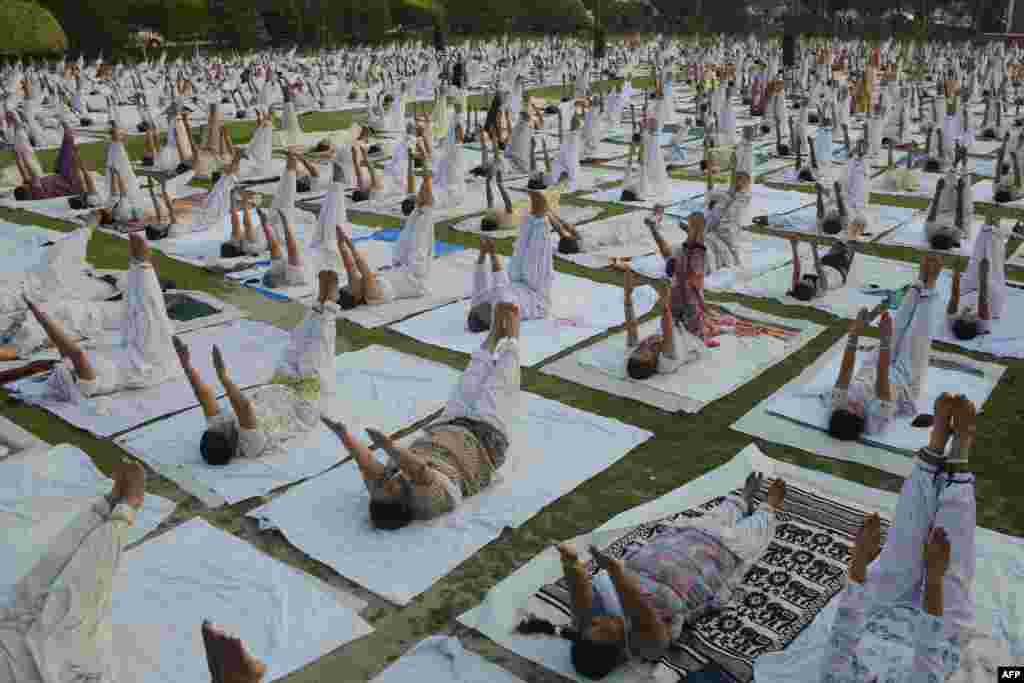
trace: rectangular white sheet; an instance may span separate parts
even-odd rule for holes
[[[733,425],[733,429],[761,438],[796,447],[827,457],[855,462],[906,477],[912,462],[909,456],[927,444],[929,429],[910,426],[916,415],[895,417],[886,432],[876,435],[864,435],[859,442],[840,442],[827,435],[828,409],[820,394],[829,393],[835,384],[846,339],[845,335],[798,377],[781,388]],[[943,392],[965,395],[974,402],[980,412],[1005,370],[1004,366],[974,361],[961,356],[932,351],[932,362],[918,407],[921,412],[929,413],[937,397]],[[862,338],[858,355],[861,362],[878,342]],[[935,367],[937,363],[955,363],[971,371]]]
[[[653,208],[658,203],[668,206],[682,200],[689,199],[702,194],[706,191],[706,183],[687,180],[670,180],[668,192],[664,195],[656,197],[651,197],[635,202],[621,202],[622,187],[608,189],[582,196],[581,199],[594,202],[619,204],[627,207],[644,208]],[[621,181],[622,174],[618,177]]]
[[[623,245],[607,246],[594,251],[574,254],[561,254],[556,250],[555,255],[559,258],[587,268],[600,269],[610,266],[612,258],[636,258],[655,253],[658,248],[649,231],[641,224],[647,212],[632,212],[595,222],[580,228],[580,232],[585,235],[588,230],[600,231],[606,234],[611,230],[622,232],[630,230],[641,238]],[[553,235],[553,239],[557,242],[557,235]]]
[[[44,395],[45,386],[40,377],[29,377],[7,387],[21,400],[40,407],[79,428],[101,437],[108,437],[130,429],[150,420],[198,405],[187,379],[182,377],[142,390],[120,392],[87,400],[80,405],[49,400]],[[268,382],[278,358],[288,342],[288,333],[261,322],[239,320],[229,324],[205,329],[181,336],[191,347],[192,360],[202,377],[220,393],[220,388],[211,360],[212,345],[217,344],[224,350],[225,361],[234,381],[242,388]]]
[[[482,216],[473,216],[462,220],[449,226],[455,231],[475,234],[493,239],[503,239],[516,237],[519,232],[519,226],[506,230],[496,230],[486,231],[480,228]],[[592,206],[578,206],[562,203],[557,213],[562,220],[573,225],[577,225],[593,220],[605,212],[605,208]],[[504,205],[496,193],[495,199],[497,208],[504,208]]]
[[[111,612],[112,630],[121,674],[119,680],[170,683],[205,680],[209,675],[200,628],[204,618],[240,637],[252,655],[267,664],[266,680],[275,680],[301,668],[346,643],[371,633],[374,629],[357,614],[366,604],[258,551],[255,547],[196,518],[125,554],[117,577]]]
[[[279,487],[320,473],[348,457],[338,438],[323,425],[307,437],[289,445],[284,454],[251,459],[237,458],[227,466],[211,467],[200,458],[199,443],[206,424],[202,409],[198,407],[125,434],[115,440],[119,445],[198,498],[209,507],[217,507],[265,494]],[[443,406],[459,374],[449,367],[379,346],[372,346],[336,357],[333,387],[326,386],[322,409],[325,414],[344,424],[354,433],[373,427],[390,434],[411,426]],[[231,412],[229,401],[221,398],[221,410]]]
[[[926,238],[925,225],[926,216],[922,214],[915,219],[904,224],[878,240],[879,244],[893,245],[909,247],[917,251],[933,253],[941,255],[956,255],[969,258],[973,252],[974,242],[985,220],[980,217],[976,218],[968,229],[968,237],[962,241],[960,246],[948,251],[933,250]]]
[[[979,336],[971,340],[960,340],[953,335],[947,320],[946,309],[950,296],[952,283],[949,271],[945,271],[940,276],[936,286],[937,294],[943,305],[936,307],[936,314],[931,332],[933,340],[958,346],[970,351],[990,354],[1003,357],[1024,358],[1024,318],[1017,313],[1024,310],[1024,285],[1017,283],[1007,282],[1007,300],[1004,314],[1000,320],[993,321],[991,334]]]
[[[788,305],[810,306],[843,318],[854,318],[862,307],[873,309],[885,298],[871,291],[897,289],[918,280],[918,265],[910,263],[883,259],[858,253],[850,273],[847,286],[827,293],[824,297],[807,302],[800,301],[786,294],[792,287],[792,267],[782,267],[768,272],[747,282],[731,287],[731,291],[750,296],[775,299]],[[801,245],[801,273],[814,273],[814,267],[806,245]]]
[[[509,421],[510,444],[506,462],[491,487],[464,501],[454,513],[427,523],[419,523],[385,534],[371,528],[368,516],[368,496],[357,466],[352,461],[298,486],[251,513],[279,528],[296,547],[389,601],[403,606],[500,534],[505,526],[517,528],[545,507],[611,465],[652,436],[649,432],[524,392],[521,395],[521,413]],[[566,453],[586,454],[582,457],[565,458]],[[400,558],[416,558],[412,563]]]
[[[434,309],[470,296],[472,289],[472,274],[478,254],[475,250],[464,249],[436,259],[431,266],[430,284],[431,292],[427,297],[398,300],[387,304],[374,306],[360,306],[354,309],[341,311],[341,317],[367,328],[381,327],[420,313]],[[381,242],[391,248],[393,244]]]
[[[552,288],[553,310],[549,319],[522,321],[520,328],[520,344],[521,362],[523,366],[532,366],[557,353],[623,322],[622,289],[616,286],[604,284],[556,272]],[[469,300],[448,305],[412,318],[393,326],[394,330],[425,343],[469,354],[478,349],[485,338],[487,333],[475,334],[468,331],[466,321],[470,307]],[[633,293],[637,317],[642,316],[652,308],[657,296],[651,287],[640,287]]]
[[[765,335],[743,338],[731,334],[719,336],[719,348],[706,349],[703,357],[670,374],[658,374],[648,380],[640,381],[630,379],[625,370],[627,355],[625,332],[614,335],[542,368],[541,372],[589,387],[634,400],[671,412],[695,413],[753,379],[800,349],[824,330],[822,326],[799,320],[779,318],[733,304],[723,304],[723,308],[750,320],[792,329],[799,332],[787,340]],[[640,326],[639,339],[660,332],[660,320],[652,320]]]
[[[746,257],[745,268],[720,269],[705,277],[705,288],[710,291],[730,291],[751,280],[781,267],[791,261],[791,250],[787,241],[780,238],[749,232],[745,232],[743,246]],[[631,267],[637,273],[653,278],[666,278],[666,261],[659,253],[631,260]],[[680,237],[679,242],[686,238]]]
[[[373,679],[371,683],[449,683],[453,681],[462,681],[466,683],[522,683],[522,681],[506,670],[484,659],[475,653],[464,648],[457,638],[444,636],[432,636],[417,644],[398,660]]]
[[[82,511],[100,497],[110,493],[113,483],[95,467],[87,454],[71,445],[59,445],[26,451],[0,461],[0,536],[4,538],[5,561],[0,564],[0,593],[16,584],[44,554],[50,541]],[[129,536],[129,543],[141,540],[173,512],[175,505],[171,501],[148,493]]]
[[[741,488],[750,472],[759,472],[769,479],[777,477],[841,503],[891,519],[899,496],[768,458],[754,445],[750,445],[725,464],[666,495],[617,516],[593,532],[571,540],[581,550],[592,544],[600,546],[622,536],[625,530],[699,505],[730,490]],[[559,578],[562,572],[559,556],[553,545],[522,567],[490,591],[482,604],[458,617],[462,625],[477,630],[503,647],[569,679],[583,683],[587,680],[574,672],[566,641],[557,638],[517,635],[514,630],[530,597],[542,586]],[[1024,544],[1020,539],[980,528],[977,532],[978,567],[975,579],[978,599],[976,622],[978,629],[1006,641],[1015,658],[1024,657],[1024,629],[1016,615],[1024,595],[1024,583],[1020,579],[1020,568],[1024,562]],[[602,680],[608,683],[638,683],[649,680],[650,666],[632,665],[621,668]],[[673,677],[656,680],[675,681]]]

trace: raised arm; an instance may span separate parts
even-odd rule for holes
[[[622,561],[605,556],[591,546],[591,552],[600,564],[604,565],[614,585],[624,610],[632,619],[634,627],[644,641],[669,643],[670,635],[655,610],[645,596],[635,575],[627,569]]]
[[[433,476],[425,458],[397,444],[388,436],[377,430],[368,428],[366,433],[371,437],[372,445],[385,451],[393,461],[397,463],[400,469],[415,483],[423,485],[430,484]]]

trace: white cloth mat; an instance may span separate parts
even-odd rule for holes
[[[581,166],[576,179],[576,184],[573,192],[584,192],[594,190],[600,186],[622,181],[622,172],[599,166]],[[525,177],[516,182],[506,184],[510,190],[527,191],[528,181]]]
[[[197,402],[189,384],[182,374],[179,378],[146,389],[121,392],[89,399],[80,404],[55,401],[45,398],[45,382],[38,377],[30,377],[8,386],[19,399],[42,408],[79,428],[101,437],[108,437],[130,429],[150,420],[195,406]],[[278,358],[288,342],[288,333],[261,322],[239,320],[230,324],[197,331],[182,337],[190,345],[193,362],[205,381],[220,390],[211,360],[212,345],[217,344],[224,350],[226,363],[234,382],[242,388],[268,382]]]
[[[337,570],[340,574],[392,602],[403,606],[500,534],[504,527],[517,528],[543,508],[624,457],[628,452],[651,437],[649,432],[524,392],[520,399],[521,413],[508,421],[510,441],[506,462],[490,487],[463,502],[455,512],[427,523],[417,523],[385,534],[372,528],[368,515],[368,494],[355,462],[350,462],[298,486],[253,512],[281,530],[296,547]],[[565,458],[565,453],[577,453],[582,457]]]
[[[476,234],[494,239],[502,239],[516,237],[520,231],[518,225],[514,229],[486,231],[482,230],[480,226],[482,216],[473,216],[452,224],[451,228],[456,231]],[[586,206],[588,207],[569,205],[564,203],[559,207],[558,215],[562,220],[573,225],[578,225],[592,220],[603,213],[605,209],[598,207]],[[505,206],[496,195],[496,208]]]
[[[281,486],[319,474],[343,460],[347,454],[337,437],[323,425],[307,437],[288,444],[284,453],[250,459],[236,458],[227,466],[211,467],[201,459],[199,444],[207,423],[199,407],[130,432],[115,440],[120,446],[198,498],[209,507],[217,507],[265,494]],[[334,391],[325,393],[322,409],[324,413],[344,424],[354,433],[370,426],[389,434],[411,426],[443,406],[459,375],[451,368],[379,346],[372,346],[362,350],[338,355],[335,360]],[[232,408],[226,398],[220,401],[222,411],[229,415]]]
[[[522,681],[504,669],[465,649],[457,638],[444,636],[432,636],[417,644],[401,658],[373,679],[371,683],[521,683]]]
[[[0,534],[4,538],[5,560],[0,567],[0,593],[11,587],[41,559],[52,539],[80,513],[100,497],[110,493],[113,483],[95,467],[87,454],[69,444],[26,451],[0,461]],[[148,493],[128,537],[128,543],[137,541],[155,529],[175,508],[171,501]]]
[[[936,306],[936,314],[931,332],[933,340],[961,347],[969,351],[991,354],[995,356],[1015,358],[1024,358],[1024,320],[1018,312],[1024,311],[1024,285],[1007,281],[1007,300],[1002,319],[992,322],[992,330],[990,334],[976,337],[972,340],[959,340],[953,335],[947,320],[945,305]],[[952,286],[950,271],[943,271],[936,285],[936,294],[941,302],[948,303]]]
[[[582,196],[581,199],[595,202],[619,204],[623,206],[639,208],[653,208],[658,203],[668,206],[682,200],[690,199],[699,195],[703,195],[706,190],[706,183],[698,181],[676,180],[669,180],[669,192],[661,196],[645,198],[636,202],[621,202],[622,186],[608,189]],[[624,175],[620,174],[617,179],[621,181]]]
[[[573,539],[573,543],[581,552],[591,544],[600,546],[621,537],[625,530],[694,507],[742,486],[749,473],[761,471],[767,479],[778,478],[841,503],[892,519],[899,496],[765,457],[754,445],[750,445],[727,463],[666,495],[620,514],[592,533]],[[490,591],[482,604],[459,617],[461,625],[477,630],[503,647],[569,679],[583,683],[587,680],[574,672],[567,641],[557,638],[518,635],[515,631],[531,596],[541,587],[558,579],[563,573],[556,548],[551,546]],[[1019,539],[980,528],[977,532],[977,570],[975,581],[978,596],[976,628],[1006,641],[1016,660],[1024,656],[1024,628],[1016,615],[1024,595],[1024,543]],[[607,683],[637,683],[650,680],[651,666],[638,663],[622,667],[603,679]],[[831,606],[818,615],[816,622],[830,617]],[[677,681],[671,676],[654,680]]]
[[[553,310],[549,318],[541,320],[523,320],[520,327],[520,345],[521,363],[524,367],[532,366],[557,353],[614,326],[621,325],[623,320],[623,291],[620,287],[600,283],[556,272],[552,288]],[[480,347],[487,333],[474,334],[468,331],[466,322],[471,302],[463,301],[445,306],[395,325],[392,329],[422,342],[470,354]],[[652,308],[657,298],[653,288],[644,286],[634,291],[634,300],[637,316],[642,316]]]
[[[6,458],[22,452],[34,449],[48,449],[50,445],[8,419],[0,417],[0,461]]]
[[[799,330],[799,334],[785,341],[766,335],[746,339],[732,334],[721,335],[719,348],[705,349],[702,357],[670,374],[657,374],[651,378],[641,381],[630,379],[626,372],[627,349],[625,332],[614,335],[542,368],[541,372],[592,388],[647,404],[669,412],[699,413],[706,405],[727,395],[802,348],[824,330],[822,326],[804,321],[774,317],[737,305],[724,304],[723,308],[745,318]],[[660,318],[641,325],[639,331],[640,340],[660,332]]]
[[[969,258],[973,253],[974,243],[984,222],[983,218],[977,217],[968,229],[968,236],[959,247],[946,251],[933,250],[926,238],[925,225],[926,216],[922,215],[917,218],[897,228],[878,240],[879,244],[895,245],[909,247],[917,251],[934,253],[942,255],[957,255]]]
[[[240,637],[251,654],[268,665],[266,680],[275,680],[301,668],[346,643],[371,633],[374,629],[357,614],[365,604],[256,550],[253,546],[198,519],[194,519],[124,555],[115,583],[111,614],[112,629],[121,675],[119,680],[164,683],[205,680],[209,675],[201,633],[204,618]]]
[[[0,207],[16,210],[21,210],[57,220],[72,221],[82,216],[92,213],[94,209],[89,208],[77,210],[69,208],[69,197],[59,197],[59,198],[40,200],[28,200],[20,201],[12,199],[0,199]]]
[[[434,309],[470,296],[472,287],[472,276],[478,254],[475,250],[466,249],[435,259],[432,265],[430,278],[431,294],[427,297],[398,300],[387,304],[374,306],[360,306],[354,309],[341,311],[341,317],[367,328],[375,328],[390,324],[420,313]],[[384,243],[389,247],[393,247],[393,243]]]
[[[865,212],[869,223],[864,240],[870,242],[877,241],[879,236],[906,224],[921,213],[914,209],[884,205],[872,205],[867,208]],[[813,204],[796,211],[783,214],[775,214],[768,216],[769,225],[796,233],[818,235],[817,220],[817,208]]]
[[[891,188],[889,181],[884,173],[872,179],[870,183],[870,192],[874,194],[905,199],[931,200],[934,196],[938,179],[945,176],[942,173],[918,173],[920,181],[920,188],[915,192],[899,191]],[[976,185],[971,185],[974,196],[979,199],[986,196],[982,192]],[[991,192],[987,196],[991,198]]]
[[[595,222],[581,228],[581,233],[586,234],[587,230],[600,230],[606,234],[610,226],[621,226],[610,228],[619,231],[629,230],[641,238],[623,245],[605,246],[593,251],[570,254],[562,254],[557,251],[558,235],[551,236],[556,244],[555,256],[559,258],[587,268],[600,269],[610,266],[612,258],[636,258],[656,253],[657,246],[646,227],[641,224],[646,214],[642,212],[631,212]]]
[[[835,384],[846,340],[844,336],[798,377],[781,388],[733,425],[733,429],[767,440],[788,445],[826,457],[858,463],[905,477],[910,471],[913,453],[927,444],[929,429],[910,426],[916,415],[894,417],[886,431],[876,435],[864,435],[859,442],[841,442],[827,435],[828,405],[818,394],[830,393]],[[925,387],[917,407],[923,413],[930,413],[935,400],[942,392],[967,395],[982,413],[984,403],[1005,371],[1004,366],[974,361],[961,356],[932,351],[933,366],[929,368]],[[983,372],[981,377],[958,370],[935,367],[935,360],[952,362]],[[861,339],[862,348],[875,347],[876,341]],[[858,353],[858,366],[866,358],[869,351],[863,350]]]
[[[786,295],[792,285],[792,267],[778,268],[730,289],[743,295],[775,299],[788,305],[810,306],[843,318],[854,318],[862,307],[872,309],[883,301],[883,297],[868,293],[870,284],[882,289],[896,289],[917,281],[919,268],[916,264],[884,259],[857,253],[846,287],[828,292],[824,297],[805,302]],[[810,257],[805,250],[802,254],[801,273],[814,273],[814,265]]]
[[[791,262],[791,249],[787,241],[781,238],[747,232],[744,236],[744,250],[747,259],[745,268],[736,268],[720,269],[705,277],[705,288],[710,291],[731,291],[752,279],[773,271]],[[659,253],[632,260],[631,267],[635,272],[648,277],[661,279],[666,277],[666,261]]]

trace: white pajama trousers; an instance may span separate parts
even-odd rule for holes
[[[933,528],[942,527],[945,531],[951,547],[951,559],[943,584],[944,617],[951,634],[974,626],[975,608],[974,581],[976,562],[975,540],[976,512],[974,477],[968,474],[946,474],[918,460],[912,473],[904,482],[891,527],[880,555],[869,567],[866,584],[874,600],[880,603],[906,602],[921,606],[925,576],[924,548]]]

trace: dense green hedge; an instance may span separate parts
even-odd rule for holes
[[[8,37],[0,43],[0,54],[41,55],[63,52],[68,46],[68,39],[59,22],[49,11],[39,5],[22,0],[3,0],[0,4],[0,25],[7,28]]]

